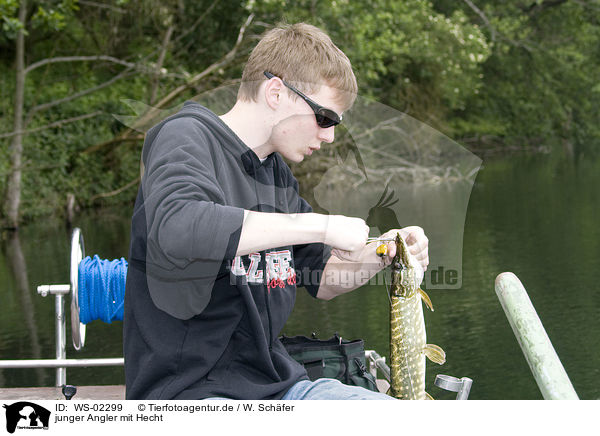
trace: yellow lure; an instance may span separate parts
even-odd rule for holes
[[[380,244],[376,249],[376,254],[381,257],[385,256],[387,253],[388,248],[386,244]]]

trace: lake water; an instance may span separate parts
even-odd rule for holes
[[[462,264],[462,288],[454,290],[429,289],[436,311],[425,313],[428,341],[442,346],[447,354],[447,363],[442,366],[428,363],[427,391],[437,399],[452,399],[454,394],[442,391],[432,384],[437,373],[474,379],[470,399],[541,399],[541,395],[494,292],[494,279],[502,271],[512,271],[521,279],[580,398],[600,399],[600,288],[597,277],[600,257],[600,161],[567,162],[548,156],[516,156],[486,159],[473,187],[465,222]],[[40,297],[35,291],[37,284],[68,283],[69,235],[60,221],[42,220],[22,228],[18,240],[4,238],[0,255],[0,359],[25,359],[54,358],[54,297]],[[316,301],[303,290],[299,290],[296,307],[283,332],[289,335],[317,333],[323,339],[336,332],[347,339],[364,338],[367,348],[388,356],[388,300],[383,286],[371,285],[328,302]],[[87,213],[76,220],[84,235],[86,254],[108,259],[128,256],[130,210]],[[107,325],[95,320],[87,329],[86,347],[80,352],[75,351],[69,341],[68,358],[122,357],[122,322]],[[0,387],[53,386],[55,371],[50,369],[0,369]],[[123,368],[71,369],[67,371],[68,384],[124,384]]]

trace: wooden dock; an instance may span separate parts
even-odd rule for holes
[[[29,388],[0,388],[0,399],[13,401],[24,400],[65,400],[61,387],[31,387]],[[85,386],[77,387],[77,393],[71,400],[125,400],[125,385],[107,385],[105,386]]]
[[[0,388],[0,400],[7,401],[12,401],[59,400],[65,400],[60,387],[29,387],[25,388]],[[125,400],[125,385],[107,385],[105,386],[85,386],[77,387],[77,393],[71,400]],[[380,391],[385,393],[389,387],[389,383],[384,380],[378,379],[377,384]]]

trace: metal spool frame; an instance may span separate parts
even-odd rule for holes
[[[49,284],[37,286],[37,293],[44,297],[52,294],[55,298],[55,337],[56,359],[36,359],[0,360],[0,369],[5,368],[56,368],[55,386],[59,387],[66,384],[66,368],[82,367],[124,366],[124,358],[67,359],[66,352],[67,345],[66,334],[67,328],[64,299],[68,293],[71,297],[71,320],[72,340],[74,348],[79,351],[85,346],[86,325],[80,322],[80,308],[78,298],[78,270],[80,262],[85,256],[84,243],[82,233],[79,228],[74,228],[71,238],[70,263],[70,284]]]
[[[80,308],[78,298],[78,268],[81,261],[85,256],[85,252],[83,236],[79,228],[75,228],[72,235],[71,241],[70,264],[71,311],[71,321],[72,339],[74,348],[79,351],[85,346],[86,325],[80,322]]]

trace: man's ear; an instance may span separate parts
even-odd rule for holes
[[[281,94],[284,86],[282,80],[276,77],[274,77],[267,81],[264,91],[265,95],[265,99],[267,103],[267,105],[273,109],[277,108],[281,102],[282,96]]]

